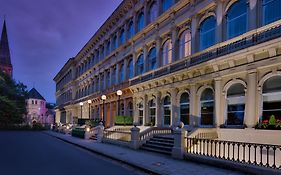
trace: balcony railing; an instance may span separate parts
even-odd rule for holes
[[[135,85],[146,81],[178,71],[184,69],[197,65],[202,63],[216,58],[222,56],[253,46],[279,37],[281,36],[281,28],[280,21],[261,28],[254,31],[249,32],[239,37],[232,39],[229,44],[222,43],[214,46],[205,52],[197,54],[186,59],[181,60],[176,62],[177,63],[172,64],[168,67],[164,67],[159,69],[155,71],[133,79],[130,81],[130,85]]]
[[[222,159],[230,161],[239,162],[237,163],[247,164],[264,167],[276,169],[281,169],[281,145],[273,145],[253,143],[238,142],[218,140],[203,139],[193,138],[187,138],[187,153],[192,154],[211,157],[213,158]]]

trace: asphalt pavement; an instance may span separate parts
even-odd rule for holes
[[[139,175],[144,173],[115,161],[110,160],[77,147],[40,132],[24,131],[0,131],[0,174],[3,175]]]

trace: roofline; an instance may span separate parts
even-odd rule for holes
[[[55,82],[59,76],[60,73],[63,72],[63,71],[71,62],[72,61],[74,60],[74,57],[70,58],[68,60],[59,71],[55,76],[53,79]]]

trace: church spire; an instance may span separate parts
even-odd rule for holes
[[[10,52],[8,40],[6,24],[6,20],[4,18],[4,23],[3,25],[1,38],[0,47],[0,64],[11,65]]]
[[[0,43],[0,69],[5,72],[12,76],[12,67],[10,55],[10,51],[9,47],[7,31],[6,25],[6,21],[4,18],[4,21],[2,31]]]

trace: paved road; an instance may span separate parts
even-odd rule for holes
[[[78,148],[40,132],[21,132],[11,131],[13,132],[0,131],[0,174],[3,175],[135,175],[144,174],[124,165],[118,163]]]

